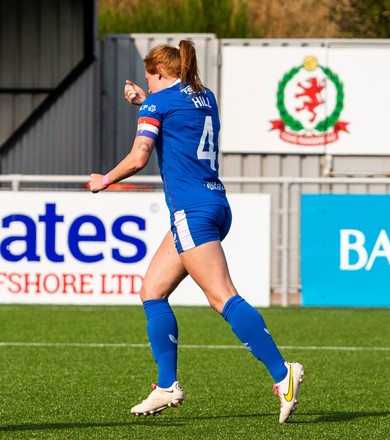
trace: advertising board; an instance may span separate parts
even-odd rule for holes
[[[222,46],[221,99],[221,152],[273,153],[352,155],[390,155],[387,129],[390,97],[390,44],[355,45],[320,44],[316,46]]]
[[[1,192],[0,200],[0,303],[104,304],[141,304],[139,292],[149,261],[169,228],[169,213],[162,193],[133,193],[105,192],[97,194],[70,192]],[[233,212],[233,225],[229,235],[223,243],[233,279],[242,296],[256,306],[269,306],[270,281],[270,196],[262,194],[232,194],[229,198]],[[204,305],[208,303],[198,286],[188,277],[171,296],[171,304],[194,305]]]
[[[301,258],[302,304],[312,306],[390,306],[390,195],[334,195],[302,195],[301,226]]]

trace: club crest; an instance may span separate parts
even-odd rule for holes
[[[283,76],[278,85],[277,96],[277,108],[280,115],[280,119],[270,121],[272,125],[270,130],[279,130],[279,138],[288,143],[303,146],[320,146],[338,141],[340,132],[348,132],[347,123],[340,120],[340,116],[344,106],[344,87],[337,74],[330,69],[320,65],[314,56],[307,56],[304,60],[302,65],[293,68]]]

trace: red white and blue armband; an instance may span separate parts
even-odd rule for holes
[[[140,117],[138,120],[138,124],[136,136],[143,136],[148,137],[155,141],[157,141],[156,140],[158,136],[161,123],[159,120],[153,118],[147,117]]]

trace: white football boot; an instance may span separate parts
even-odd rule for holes
[[[303,366],[296,362],[291,363],[289,362],[285,362],[288,372],[285,378],[280,382],[274,385],[274,394],[279,396],[280,400],[280,413],[279,422],[284,423],[290,419],[292,412],[296,410],[297,400],[300,385],[303,381],[305,371]]]
[[[153,390],[146,399],[139,404],[135,406],[131,409],[131,414],[138,416],[145,416],[154,415],[160,412],[169,407],[176,407],[182,404],[185,396],[184,392],[180,385],[178,381],[175,381],[170,388],[161,388],[156,385],[152,384]]]

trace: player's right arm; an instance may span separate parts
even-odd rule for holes
[[[146,117],[140,117],[138,120],[138,127],[136,136],[134,140],[132,148],[128,155],[120,162],[108,173],[104,176],[100,174],[91,173],[89,185],[92,192],[95,193],[105,189],[111,184],[116,183],[137,173],[145,167],[149,160],[156,142],[161,124],[157,119]]]
[[[105,189],[111,184],[115,183],[132,176],[136,174],[145,167],[148,162],[154,147],[154,141],[149,138],[142,136],[137,136],[134,141],[132,148],[128,155],[109,172],[104,176],[101,174],[91,174],[89,184],[91,192],[95,193]]]

